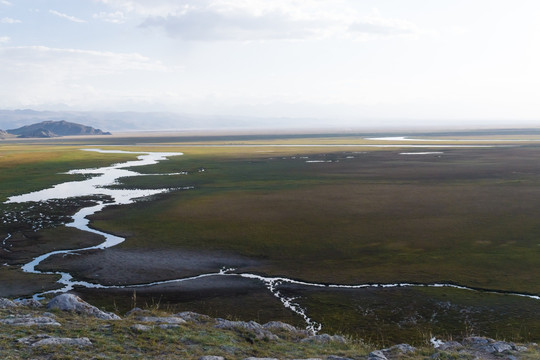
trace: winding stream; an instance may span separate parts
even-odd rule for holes
[[[111,198],[111,202],[103,202],[83,208],[71,217],[74,221],[65,225],[105,237],[105,241],[97,245],[78,249],[53,251],[36,257],[30,262],[22,266],[23,272],[38,274],[51,274],[60,276],[58,282],[62,288],[34,294],[34,299],[41,299],[45,294],[70,291],[76,286],[103,289],[138,288],[188,281],[217,276],[240,277],[260,281],[287,308],[299,315],[305,320],[307,330],[315,333],[322,328],[321,324],[314,321],[307,315],[307,310],[295,302],[296,298],[284,295],[278,288],[283,283],[310,287],[352,289],[357,289],[374,287],[383,288],[410,287],[448,287],[471,291],[481,291],[489,293],[503,293],[499,291],[480,290],[447,283],[421,284],[410,283],[345,285],[341,284],[327,284],[308,282],[282,277],[269,277],[248,273],[238,273],[233,269],[222,269],[212,273],[208,273],[190,277],[130,285],[106,285],[75,280],[71,274],[64,272],[46,272],[35,269],[41,262],[53,255],[79,253],[83,251],[97,249],[107,249],[121,243],[126,239],[93,229],[89,225],[88,217],[100,211],[107,206],[133,203],[137,199],[171,191],[172,189],[135,190],[119,189],[113,189],[106,187],[115,184],[120,177],[141,176],[149,176],[125,169],[131,167],[149,165],[165,160],[169,157],[182,155],[182,153],[149,152],[139,153],[112,150],[84,149],[86,151],[96,151],[104,153],[126,153],[139,154],[136,160],[125,162],[102,168],[90,169],[70,170],[68,174],[80,174],[92,176],[85,180],[68,182],[56,185],[50,188],[26,194],[10,197],[6,203],[17,203],[46,201],[52,199],[66,199],[70,197],[105,195]],[[510,295],[540,300],[540,296],[517,293],[504,293]],[[172,174],[153,174],[156,175],[178,175],[186,173],[174,173]],[[2,241],[4,245],[11,235]]]

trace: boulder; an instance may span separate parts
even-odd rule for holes
[[[302,331],[291,325],[280,321],[271,321],[261,326],[265,329],[272,331],[278,331],[295,332],[300,332]]]
[[[203,356],[197,359],[200,360],[225,360],[225,358],[221,356],[217,356],[207,355],[208,356]]]
[[[381,350],[385,355],[386,356],[397,354],[405,354],[412,353],[416,352],[416,348],[408,344],[398,344],[386,349]]]
[[[173,324],[177,325],[180,324],[184,324],[187,322],[183,319],[175,316],[167,317],[160,317],[148,316],[146,317],[138,317],[137,319],[138,321],[155,323],[158,324]]]
[[[19,304],[22,306],[30,307],[35,308],[39,308],[43,307],[43,304],[40,302],[34,299],[24,299],[19,302]]]
[[[515,349],[515,345],[510,343],[507,343],[502,341],[498,341],[490,345],[494,348],[494,352],[498,353],[502,353],[506,351],[511,351]]]
[[[20,326],[62,326],[55,319],[45,316],[41,316],[35,317],[28,315],[22,315],[20,316],[14,316],[3,319],[0,319],[0,323],[7,325]]]
[[[52,337],[48,335],[41,334],[23,338],[16,340],[19,342],[33,347],[50,346],[60,346],[64,345],[71,346],[82,346],[80,347],[92,346],[92,342],[88,338],[84,337],[80,338],[68,338]]]
[[[384,353],[380,350],[375,350],[368,355],[368,360],[388,360]]]
[[[120,320],[120,317],[115,314],[102,311],[95,307],[89,304],[84,301],[79,297],[75,295],[66,293],[61,295],[57,296],[50,301],[47,306],[48,309],[57,309],[65,311],[73,311],[79,314],[83,314],[94,317],[104,320]]]
[[[153,329],[153,326],[151,326],[140,324],[135,324],[130,327],[130,328],[135,331],[140,332],[144,332],[149,331]]]
[[[318,343],[325,344],[333,342],[342,343],[346,343],[347,341],[343,336],[337,335],[321,334],[319,335],[313,335],[305,338],[301,340],[301,342]]]
[[[463,346],[463,345],[456,341],[446,341],[448,342],[444,342],[437,348],[443,351],[452,350],[456,350],[464,347]]]
[[[239,330],[243,330],[254,335],[255,339],[259,340],[263,339],[272,340],[276,340],[279,338],[271,332],[265,329],[258,323],[254,321],[245,322],[243,321],[232,321],[218,318],[216,319],[217,325],[216,323],[215,327],[220,329]]]
[[[174,316],[181,318],[187,321],[199,324],[204,323],[214,322],[215,320],[211,317],[207,315],[201,314],[194,312],[189,311],[185,311],[175,314]]]
[[[0,298],[0,309],[4,309],[17,307],[17,304],[11,300],[4,298]]]
[[[330,355],[325,359],[328,360],[354,360],[352,359],[347,357],[343,357],[334,355]]]

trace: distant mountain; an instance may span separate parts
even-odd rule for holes
[[[7,133],[23,138],[47,138],[63,136],[84,135],[110,135],[110,133],[88,126],[87,126],[62,120],[60,121],[44,121],[36,124],[28,125],[15,129],[7,130]]]
[[[9,134],[6,132],[2,130],[0,130],[0,139],[4,138],[9,137]]]

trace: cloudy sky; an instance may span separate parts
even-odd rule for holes
[[[540,0],[156,0],[0,0],[0,109],[32,108],[37,109],[173,111],[194,114],[238,116],[320,118],[359,124],[370,119],[380,119],[401,124],[468,121],[517,124],[538,124],[540,114]]]

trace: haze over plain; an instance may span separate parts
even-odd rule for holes
[[[381,1],[323,0],[92,0],[70,1],[0,0],[0,108],[9,110],[30,108],[40,110],[173,112],[210,117],[212,126],[228,126],[224,118],[245,118],[247,123],[256,126],[259,119],[289,118],[295,126],[341,125],[358,127],[395,126],[507,127],[536,125],[540,114],[537,106],[540,56],[540,3],[533,0],[512,1],[504,0]]]

